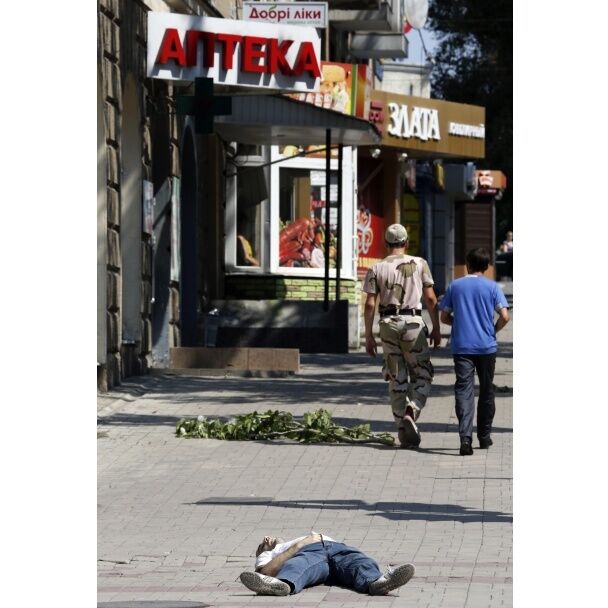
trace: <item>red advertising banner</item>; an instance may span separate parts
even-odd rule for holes
[[[357,217],[358,271],[363,272],[385,257],[387,253],[384,242],[384,235],[385,225],[383,211],[384,186],[383,181],[383,175],[380,162],[375,160],[359,158],[358,173],[359,188]]]
[[[301,93],[287,94],[290,98],[331,110],[367,119],[369,115],[373,82],[373,72],[366,64],[352,64],[329,62],[321,62],[321,77],[320,90],[315,93]],[[320,143],[316,146],[311,145],[306,148],[308,158],[325,158],[324,144]],[[284,156],[292,156],[298,153],[297,145],[288,145],[280,149],[280,153]],[[331,157],[337,158],[337,146],[332,146]],[[320,148],[320,152],[314,152],[315,148]]]
[[[369,115],[372,85],[372,72],[368,65],[362,64],[352,64],[329,62],[321,62],[321,75],[320,90],[316,92],[288,94],[291,98],[304,102],[311,103],[319,107],[367,119]]]

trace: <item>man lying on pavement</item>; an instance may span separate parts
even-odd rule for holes
[[[240,580],[246,587],[260,595],[271,595],[284,596],[298,593],[305,588],[321,584],[336,585],[372,595],[386,595],[391,591],[406,584],[413,576],[415,569],[412,564],[401,565],[382,574],[376,561],[357,549],[346,545],[327,536],[313,532],[309,535],[297,538],[286,542],[282,539],[266,535],[256,551],[255,572],[243,572],[240,576]]]

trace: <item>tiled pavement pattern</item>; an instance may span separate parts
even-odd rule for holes
[[[267,409],[286,409],[297,415],[323,406],[342,423],[351,425],[370,420],[374,431],[394,431],[378,358],[374,362],[363,352],[340,355],[302,355],[302,372],[297,377],[280,379],[252,379],[233,377],[150,377],[134,379],[117,392],[99,399],[98,458],[98,604],[159,608],[199,605],[230,607],[253,606],[346,607],[487,608],[512,606],[512,390],[512,322],[501,332],[495,384],[499,387],[493,447],[489,451],[476,450],[472,457],[461,457],[454,410],[452,360],[445,348],[434,355],[436,374],[433,391],[419,422],[423,442],[417,452],[372,445],[302,445],[289,442],[231,442],[176,438],[173,424],[180,416],[229,415]],[[285,598],[255,596],[238,582],[239,573],[252,567],[254,550],[264,533],[291,538],[315,530],[357,546],[377,559],[382,566],[413,561],[417,569],[415,577],[403,588],[385,597],[373,597],[334,587],[319,586]]]

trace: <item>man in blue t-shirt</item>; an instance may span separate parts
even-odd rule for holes
[[[482,277],[489,265],[490,255],[484,248],[475,248],[466,255],[466,262],[468,275],[452,282],[439,304],[441,322],[452,325],[451,344],[456,376],[455,390],[456,412],[459,421],[460,455],[473,455],[472,441],[473,421],[475,411],[474,394],[475,372],[478,376],[480,387],[477,409],[477,433],[480,449],[487,449],[492,445],[491,432],[495,409],[494,387],[493,383],[497,348],[496,334],[509,322],[508,304],[502,291],[495,282]],[[494,312],[498,313],[498,318],[494,323]]]

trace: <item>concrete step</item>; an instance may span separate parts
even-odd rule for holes
[[[174,370],[210,369],[231,370],[243,370],[253,372],[285,372],[297,373],[300,369],[300,353],[298,349],[247,347],[178,347],[170,349],[170,358],[169,369]]]
[[[296,372],[290,371],[264,370],[250,370],[230,369],[208,368],[149,368],[149,375],[156,377],[193,377],[214,378],[218,377],[225,378],[280,378],[293,377]]]

